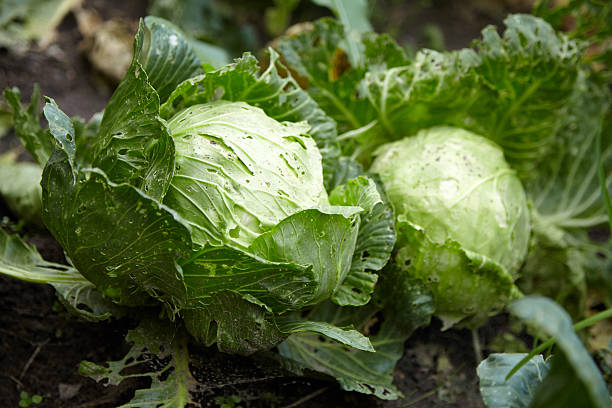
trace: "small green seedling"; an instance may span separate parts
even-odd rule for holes
[[[20,396],[19,407],[21,407],[25,408],[29,407],[33,404],[39,404],[43,401],[43,397],[41,395],[37,395],[29,396],[27,392],[25,391],[21,391]]]

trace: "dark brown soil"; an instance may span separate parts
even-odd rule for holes
[[[130,400],[137,385],[144,385],[137,380],[126,381],[117,387],[106,387],[78,374],[79,361],[90,360],[98,363],[121,358],[129,348],[123,341],[126,331],[136,323],[125,320],[94,324],[82,322],[70,316],[59,307],[51,286],[30,284],[0,277],[0,403],[0,407],[17,407],[20,400],[20,392],[44,396],[40,407],[116,407]],[[214,396],[240,395],[243,407],[412,407],[416,408],[443,407],[471,408],[483,406],[478,393],[471,333],[466,331],[440,332],[438,323],[418,331],[406,344],[406,352],[396,369],[396,384],[406,396],[406,400],[385,402],[361,394],[342,392],[336,383],[292,376],[261,360],[221,354],[214,349],[193,348],[193,374],[201,381],[202,391],[199,396],[201,406],[215,407]],[[57,42],[43,52],[30,51],[20,57],[0,48],[0,89],[18,85],[25,99],[29,99],[34,81],[39,83],[43,94],[53,97],[61,108],[70,116],[76,115],[86,118],[103,109],[112,91],[112,86],[100,78],[78,51],[77,45],[81,39],[74,17],[69,15],[61,25]],[[406,5],[405,12],[411,22],[425,17],[439,24],[447,34],[448,44],[455,47],[468,45],[464,41],[474,38],[484,24],[494,22],[497,16],[472,16],[466,32],[454,15],[456,8],[442,1],[438,7],[417,15]],[[85,6],[97,9],[104,18],[119,17],[135,20],[146,13],[146,1],[91,0],[85,2]],[[45,232],[27,228],[24,233],[47,260],[63,262],[62,248]],[[480,332],[491,337],[505,321],[502,316]],[[19,144],[15,136],[7,136],[0,141],[0,151]],[[399,35],[406,37],[418,36],[421,31],[408,28]],[[0,219],[11,216],[0,202]]]

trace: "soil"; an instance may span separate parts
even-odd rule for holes
[[[202,391],[197,397],[200,406],[216,407],[215,397],[237,395],[241,397],[243,407],[444,407],[483,408],[478,391],[472,335],[469,331],[440,331],[440,323],[435,320],[431,326],[419,330],[407,341],[405,354],[395,369],[395,383],[407,398],[397,401],[381,401],[365,395],[341,391],[336,383],[314,378],[300,378],[284,372],[266,360],[225,355],[212,348],[193,347],[190,351],[193,356],[192,371],[200,382]],[[59,306],[52,287],[26,283],[0,276],[0,407],[17,407],[20,401],[20,393],[43,396],[43,401],[35,407],[116,407],[130,400],[136,387],[144,385],[142,380],[131,379],[118,386],[104,386],[78,374],[78,363],[84,359],[100,363],[121,358],[128,350],[123,336],[136,324],[126,319],[104,323],[86,323],[69,315]],[[114,87],[96,74],[76,46],[82,40],[74,16],[68,15],[60,26],[57,41],[44,51],[30,51],[23,55],[13,55],[8,50],[0,49],[0,89],[15,85],[21,89],[24,101],[30,97],[34,80],[40,84],[42,94],[52,96],[69,117],[76,115],[86,118],[103,109]],[[479,12],[466,18],[464,9],[458,22],[456,7],[447,2],[434,2],[433,7],[417,14],[413,7],[405,6],[404,15],[411,21],[419,21],[420,26],[411,24],[397,35],[419,45],[422,22],[429,21],[438,24],[446,34],[447,44],[453,47],[465,46],[488,23],[499,23],[502,13]],[[96,9],[104,19],[118,17],[134,20],[146,14],[146,1],[85,0],[84,7]],[[33,227],[25,227],[22,234],[37,247],[46,260],[64,262],[61,248],[47,232]],[[498,332],[507,326],[506,317],[500,316],[480,330],[481,343],[485,344]],[[13,134],[0,140],[0,152],[20,145]],[[0,202],[0,219],[13,217]],[[385,22],[374,19],[375,24],[384,28]]]

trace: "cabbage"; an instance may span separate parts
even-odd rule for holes
[[[246,249],[257,236],[271,228],[287,217],[301,210],[329,204],[323,182],[321,156],[313,139],[305,133],[311,128],[307,123],[281,123],[267,116],[262,109],[240,102],[217,101],[189,107],[173,116],[168,124],[176,149],[175,173],[164,201],[192,226],[192,239],[200,245],[211,244],[227,244],[236,248]]]
[[[502,151],[491,141],[466,130],[449,127],[436,127],[420,131],[417,135],[384,145],[377,150],[370,170],[379,175],[396,215],[398,234],[396,262],[410,275],[431,283],[435,288],[436,314],[444,319],[448,326],[470,316],[474,325],[482,322],[489,314],[497,311],[518,292],[513,282],[526,255],[530,236],[530,226],[526,197],[520,180],[504,159]]]
[[[19,266],[14,259],[0,259],[0,271],[27,280],[62,285],[60,292],[73,309],[88,318],[107,318],[110,314],[88,301],[93,298],[116,307],[160,307],[157,313],[183,323],[186,330],[199,342],[230,353],[248,354],[275,346],[292,333],[310,331],[367,352],[374,350],[366,337],[356,331],[305,319],[295,312],[330,299],[338,305],[363,305],[370,300],[379,271],[388,260],[395,238],[374,182],[366,176],[344,181],[329,199],[326,186],[332,178],[330,171],[339,154],[335,124],[291,77],[281,76],[277,70],[277,55],[271,50],[269,67],[262,72],[255,58],[247,53],[230,65],[208,72],[187,37],[165,20],[149,17],[138,27],[131,66],[100,116],[87,123],[64,114],[53,100],[47,97],[44,113],[50,130],[40,129],[36,102],[24,111],[17,89],[5,92],[19,122],[17,132],[44,170],[42,177],[42,220],[64,249],[72,265],[65,271],[32,262]],[[16,239],[7,241],[24,252],[23,259],[32,250]],[[362,239],[365,231],[379,231],[375,239]]]

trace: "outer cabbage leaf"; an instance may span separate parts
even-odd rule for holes
[[[57,139],[47,131],[40,126],[40,116],[39,112],[40,92],[39,87],[35,83],[30,103],[26,109],[20,103],[21,94],[17,88],[5,89],[4,94],[10,106],[15,127],[15,132],[28,152],[32,155],[40,166],[44,166],[53,152]],[[77,117],[71,118],[72,125],[67,124],[64,119],[65,115],[56,107],[48,107],[47,112],[51,115],[61,117],[62,127],[67,128],[73,127],[78,152],[77,157],[80,166],[89,167],[92,162],[90,147],[93,143],[99,127],[101,114],[95,114],[86,125],[82,119]],[[55,104],[52,99],[46,98],[47,103]],[[56,130],[62,129],[59,126]]]
[[[605,183],[609,191],[612,187],[612,135],[604,129],[604,120],[610,109],[610,95],[603,85],[593,78],[588,78],[586,73],[581,72],[570,100],[560,116],[562,120],[554,142],[554,153],[547,156],[548,160],[539,167],[536,179],[526,183],[526,188],[532,197],[537,214],[540,229],[555,229],[546,233],[553,239],[564,231],[571,232],[575,228],[587,228],[606,223],[607,217],[601,197],[601,188],[597,174],[597,163],[595,159],[596,141],[597,135],[601,133],[601,143],[602,163],[606,177]],[[572,242],[571,236],[565,236],[564,241]]]
[[[550,360],[544,361],[541,355],[536,355],[506,382],[506,377],[510,370],[528,354],[511,354],[491,354],[478,365],[477,371],[480,381],[480,391],[485,404],[489,408],[528,408],[534,396],[536,389],[550,370]]]
[[[486,322],[490,316],[499,313],[509,301],[520,296],[520,293],[514,284],[512,275],[503,267],[486,257],[464,249],[459,243],[450,239],[443,243],[433,242],[422,229],[399,217],[396,224],[398,235],[398,250],[395,256],[395,264],[404,271],[406,276],[429,285],[434,295],[436,315],[442,319],[446,329],[460,322],[460,326],[477,327]]]
[[[375,352],[357,351],[349,351],[337,343],[324,339],[312,334],[294,334],[278,347],[282,356],[296,362],[300,365],[329,375],[335,378],[345,390],[372,394],[383,399],[396,399],[402,395],[392,384],[392,371],[395,364],[402,354],[405,337],[397,333],[390,327],[383,327],[377,336],[369,337]],[[336,326],[343,326],[359,324],[357,328],[363,328],[376,310],[364,306],[361,311],[350,307],[342,308],[328,302],[317,306],[309,315],[309,319],[324,320]]]
[[[253,302],[275,312],[298,309],[330,297],[348,274],[354,249],[359,223],[357,213],[345,214],[334,210],[343,207],[332,207],[323,211],[316,209],[304,210],[286,218],[269,231],[259,236],[245,252],[224,247],[205,247],[181,265],[187,287],[188,297],[191,305],[205,304],[216,292],[232,291],[246,297]]]
[[[17,236],[8,235],[5,231],[0,229],[0,272],[5,275],[17,278],[26,281],[37,283],[78,284],[84,284],[89,283],[84,277],[73,268],[59,264],[45,261],[34,247],[30,246]]]
[[[119,408],[184,408],[187,403],[191,402],[190,393],[196,387],[196,383],[191,374],[189,367],[189,354],[187,346],[188,338],[182,329],[175,327],[169,322],[154,318],[147,318],[142,320],[138,327],[127,333],[126,341],[132,343],[131,348],[122,360],[106,362],[106,366],[87,361],[82,361],[79,368],[81,374],[92,378],[98,382],[107,380],[107,384],[117,385],[125,379],[133,377],[149,377],[151,381],[151,387],[137,390],[131,401]],[[123,370],[129,368],[133,369],[130,373],[122,374]]]
[[[488,27],[483,32],[483,39],[475,42],[477,52],[468,49],[450,53],[442,53],[426,50],[416,55],[414,63],[400,68],[370,73],[366,80],[368,96],[379,113],[378,121],[381,128],[375,128],[361,138],[368,144],[379,143],[386,138],[402,138],[421,128],[443,124],[453,125],[472,130],[493,140],[501,146],[510,164],[518,170],[521,177],[526,178],[536,172],[546,153],[554,151],[553,142],[564,107],[573,92],[584,45],[556,32],[543,20],[527,15],[511,15],[504,21],[507,27],[501,38],[494,27]],[[361,151],[366,161],[368,149],[364,147]]]
[[[46,103],[43,112],[49,124],[49,132],[54,139],[57,149],[61,150],[64,152],[73,171],[73,174],[76,178],[76,162],[75,158],[76,152],[76,133],[73,122],[71,120],[63,111],[61,111],[53,99],[46,97],[45,99]]]
[[[532,244],[524,265],[521,270],[521,277],[517,281],[517,285],[524,293],[544,295],[551,298],[563,306],[573,318],[582,318],[586,307],[587,277],[589,270],[590,263],[594,262],[596,267],[603,266],[602,260],[594,253],[583,253],[580,249],[569,247],[552,242],[536,230],[532,239]],[[588,237],[584,236],[585,241],[590,241]]]
[[[556,29],[565,31],[571,38],[587,39],[591,45],[588,55],[588,60],[595,63],[596,68],[609,83],[612,78],[612,44],[608,41],[612,34],[612,3],[595,0],[586,0],[563,3],[556,3],[550,0],[545,0],[535,4],[531,13],[549,22]],[[571,27],[565,26],[565,22],[569,20],[573,21]]]
[[[533,202],[532,214],[534,233],[531,245],[533,249],[524,268],[521,286],[527,290],[553,298],[566,307],[574,317],[579,317],[583,313],[586,294],[586,280],[596,281],[612,257],[609,235],[595,240],[588,233],[589,229],[607,224],[608,218],[602,197],[602,188],[597,172],[596,150],[597,136],[601,137],[601,165],[603,169],[603,182],[608,192],[612,189],[612,132],[604,126],[610,107],[610,98],[605,86],[581,72],[570,101],[564,110],[555,142],[555,153],[548,156],[548,160],[541,165],[536,176],[525,186]],[[558,279],[561,273],[566,279]],[[557,266],[552,268],[551,259]]]
[[[179,304],[184,300],[186,292],[180,271],[175,262],[180,256],[187,257],[191,249],[189,228],[176,218],[173,212],[129,185],[110,183],[103,173],[95,172],[87,173],[88,179],[75,181],[66,156],[62,151],[56,151],[46,166],[43,175],[43,218],[48,228],[60,243],[77,269],[103,293],[121,303],[130,304],[146,303],[143,290],[154,297],[163,297],[168,301]]]
[[[64,248],[74,265],[106,295],[121,303],[140,304],[149,302],[145,293],[163,299],[175,307],[184,301],[186,290],[175,259],[188,256],[192,250],[189,229],[169,210],[156,201],[167,188],[174,169],[174,147],[163,122],[159,118],[159,96],[148,80],[148,73],[157,79],[157,86],[175,85],[187,75],[194,74],[194,57],[178,32],[173,31],[158,20],[153,20],[149,29],[142,23],[135,40],[133,61],[128,73],[111,99],[99,124],[96,118],[86,127],[82,122],[68,119],[50,99],[44,110],[58,149],[46,167],[43,183],[44,221]],[[161,74],[180,67],[189,69],[169,79]],[[157,64],[156,57],[165,55],[175,57]],[[145,72],[138,59],[142,58],[150,72]],[[133,185],[117,184],[109,180],[134,183]],[[92,171],[85,168],[92,165],[103,169]],[[147,43],[144,52],[142,48],[145,38]]]
[[[142,50],[146,29],[142,22],[134,42],[134,55],[130,68],[111,98],[105,110],[97,136],[93,141],[93,166],[102,169],[113,183],[127,182],[141,189],[156,199],[161,198],[167,189],[174,170],[174,146],[164,123],[159,118],[160,99],[154,87],[148,80],[148,75],[156,75],[156,71],[146,72],[138,59]],[[161,43],[158,47],[151,43],[148,54],[154,54],[157,49],[168,52],[168,47]],[[163,64],[158,66],[165,72]],[[153,59],[147,60],[153,63]]]
[[[389,259],[395,243],[394,215],[390,205],[383,196],[377,185],[372,179],[360,176],[333,190],[330,196],[330,203],[337,205],[356,205],[364,208],[365,212],[360,215],[361,220],[355,249],[351,263],[351,269],[332,299],[336,303],[341,306],[360,306],[368,303],[378,276],[373,272],[380,271],[385,265]]]
[[[102,118],[103,112],[99,112],[94,114],[87,123],[78,117],[71,118],[72,123],[75,133],[76,162],[78,168],[85,168],[90,167],[93,160],[93,156],[94,152],[91,148],[95,142],[99,129],[100,123]]]
[[[565,35],[556,33],[548,23],[530,15],[514,15],[505,19],[506,29],[501,39],[493,28],[483,30],[483,40],[475,43],[482,61],[475,69],[483,85],[495,88],[494,92],[478,98],[478,106],[473,108],[474,114],[483,129],[482,133],[494,140],[503,148],[506,158],[526,178],[526,172],[535,170],[546,153],[554,151],[553,140],[559,124],[558,118],[572,94],[578,73],[579,65],[586,45],[579,41],[571,40]],[[491,115],[491,106],[495,106],[495,113]],[[520,80],[517,74],[525,79]]]
[[[431,286],[416,279],[407,277],[405,271],[396,264],[389,263],[382,271],[374,296],[374,301],[382,307],[383,325],[388,325],[395,331],[408,338],[416,328],[429,325],[431,318],[435,310],[435,294]]]
[[[249,355],[255,352],[274,347],[293,333],[309,332],[325,336],[336,344],[341,344],[370,353],[374,350],[368,338],[350,327],[346,328],[340,328],[329,322],[298,319],[289,316],[280,318],[259,305],[252,303],[252,299],[247,296],[243,298],[239,294],[228,291],[216,293],[213,297],[201,301],[201,307],[196,309],[188,309],[184,311],[184,319],[188,330],[200,342],[206,345],[210,345],[216,342],[219,349],[224,352]]]
[[[337,134],[335,122],[326,115],[312,98],[299,87],[292,77],[279,75],[285,69],[279,62],[277,53],[270,49],[270,64],[262,73],[255,57],[247,54],[229,66],[187,80],[178,86],[161,108],[161,116],[168,120],[178,112],[190,106],[218,100],[239,101],[261,108],[270,117],[277,120],[294,122],[307,121],[311,127],[309,133],[316,142],[323,158],[324,177],[327,187],[339,153],[336,138]]]
[[[188,332],[200,343],[209,346],[215,343],[220,351],[234,354],[249,355],[261,350],[270,349],[282,341],[287,336],[280,331],[276,323],[274,315],[262,306],[245,300],[240,294],[230,291],[218,291],[212,296],[199,299],[197,308],[183,310],[182,314]]]
[[[313,29],[291,37],[280,38],[278,49],[284,60],[300,82],[317,103],[337,122],[342,131],[362,127],[376,118],[376,112],[366,98],[361,84],[368,70],[380,70],[406,64],[407,58],[404,52],[388,35],[371,33],[347,34],[342,24],[332,19],[322,19],[315,22]]]
[[[344,390],[372,394],[382,399],[396,399],[403,396],[392,383],[394,366],[403,354],[405,341],[417,327],[427,324],[433,311],[433,302],[428,289],[417,282],[407,280],[399,271],[386,268],[382,277],[382,281],[376,288],[375,299],[367,305],[358,308],[352,307],[340,307],[330,302],[325,302],[315,306],[306,318],[325,322],[338,326],[353,326],[365,333],[375,324],[378,319],[384,318],[378,333],[369,336],[375,353],[349,350],[338,344],[311,334],[301,333],[292,335],[278,347],[282,356],[290,360],[285,366],[291,370],[296,370],[294,363],[298,362],[298,368],[305,367],[335,377]],[[387,302],[392,298],[398,302]],[[394,307],[399,303],[402,307]],[[377,314],[382,308],[382,314]]]
[[[553,357],[552,363],[548,374],[536,389],[529,408],[562,407],[609,408],[612,404],[606,385],[596,365],[574,331],[571,320],[565,311],[550,299],[536,296],[531,296],[513,302],[509,307],[510,312],[516,316],[529,326],[548,336],[554,337],[557,345],[557,353]]]
[[[346,38],[343,42],[344,47],[347,51],[347,55],[349,60],[353,66],[358,66],[362,61],[362,51],[359,46],[359,37],[362,32],[372,32],[372,27],[368,18],[368,2],[365,0],[313,0],[313,2],[321,6],[328,7],[340,21],[344,27],[346,34]]]
[[[369,339],[358,331],[349,326],[346,328],[341,328],[327,322],[313,321],[309,321],[286,319],[280,318],[279,325],[281,331],[287,334],[300,333],[317,333],[346,346],[362,351],[373,352],[375,351]]]
[[[330,297],[344,281],[350,270],[359,228],[359,214],[362,210],[358,207],[347,207],[337,206],[328,208],[304,210],[285,219],[269,231],[261,235],[253,242],[249,248],[255,255],[271,261],[282,262],[292,262],[299,265],[312,265],[316,283],[315,292],[307,304],[316,304]]]
[[[172,91],[184,80],[203,73],[201,62],[191,44],[190,40],[182,33],[180,29],[164,19],[149,16],[144,19],[144,30],[145,34],[141,48],[135,50],[139,62],[148,75],[148,81],[156,91],[162,103],[166,100]]]
[[[313,298],[317,290],[317,281],[318,277],[310,265],[302,265],[286,262],[275,262],[226,247],[210,246],[205,246],[197,252],[188,260],[180,265],[183,272],[190,305],[195,307],[210,302],[209,298],[214,297],[217,292],[230,291],[250,298],[255,303],[266,306],[271,311],[280,312],[301,307],[309,303]]]
[[[92,139],[93,166],[102,169],[112,182],[118,183],[126,182],[142,190],[152,197],[159,200],[165,194],[174,170],[174,146],[165,124],[159,117],[160,102],[163,102],[179,83],[186,79],[203,72],[200,61],[186,38],[170,24],[159,18],[150,17],[142,21],[134,41],[134,54],[129,70],[111,98],[104,112],[96,138]]]
[[[349,180],[365,174],[363,167],[357,162],[350,158],[345,156],[341,156],[338,160],[336,164],[335,168],[330,181],[327,187],[331,191],[337,187],[347,183]]]
[[[60,110],[52,99],[47,98],[44,113],[50,125],[49,131],[43,130],[39,124],[39,117],[38,104],[40,97],[38,86],[35,85],[30,104],[25,111],[20,102],[20,94],[17,88],[5,90],[5,95],[10,102],[16,124],[15,131],[28,151],[35,157],[40,165],[28,162],[17,162],[15,153],[10,152],[0,156],[0,193],[11,210],[22,219],[42,225],[41,210],[42,204],[40,183],[42,172],[42,168],[53,150],[55,144],[67,142],[65,137],[74,137],[79,154],[75,155],[79,165],[89,166],[91,161],[87,156],[91,142],[97,132],[100,115],[96,115],[86,124],[79,117],[69,118]],[[75,157],[74,151],[71,154],[73,162]]]
[[[71,284],[54,283],[53,285],[59,300],[68,311],[87,321],[96,322],[113,318],[120,318],[130,313],[127,309],[119,306],[115,304],[109,299],[103,296],[91,282]]]
[[[50,284],[54,286],[62,303],[70,310],[86,320],[95,321],[107,319],[112,315],[119,316],[123,314],[122,310],[103,297],[88,280],[72,267],[46,261],[42,258],[35,248],[29,245],[16,235],[10,236],[0,229],[0,273],[15,278],[34,283]]]
[[[365,80],[367,96],[377,113],[376,121],[373,126],[365,128],[355,136],[360,145],[352,155],[367,161],[372,149],[381,144],[414,134],[420,129],[447,124],[455,124],[465,127],[463,121],[466,116],[465,110],[471,106],[478,97],[478,80],[472,69],[478,64],[479,58],[473,50],[464,50],[448,53],[442,53],[426,49],[418,52],[410,63],[398,67],[368,73]]]

